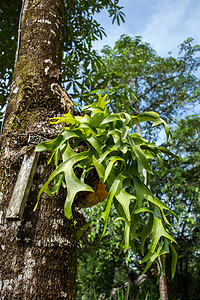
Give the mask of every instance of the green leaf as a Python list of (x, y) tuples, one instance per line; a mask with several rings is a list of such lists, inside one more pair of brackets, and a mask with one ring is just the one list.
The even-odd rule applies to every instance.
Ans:
[(87, 142), (89, 142), (92, 147), (96, 150), (99, 155), (103, 154), (102, 153), (102, 149), (103, 145), (99, 139), (92, 135), (86, 138)]
[(164, 174), (164, 169), (165, 169), (163, 160), (162, 159), (160, 156), (160, 155), (157, 154), (156, 156), (160, 165), (162, 170), (162, 174)]
[(158, 147), (158, 151), (159, 149), (160, 151), (168, 156), (176, 157), (175, 156), (171, 151), (170, 151), (166, 148), (164, 147)]
[(63, 137), (64, 136), (60, 135), (53, 140), (47, 142), (43, 142), (37, 145), (35, 149), (36, 152), (40, 152), (45, 151), (56, 149), (60, 146), (62, 141), (63, 141)]
[[(164, 230), (163, 222), (162, 220), (155, 217), (154, 216), (153, 231), (153, 235), (151, 244), (148, 252), (146, 256), (143, 258), (141, 263), (144, 262), (146, 262), (151, 257), (155, 250), (161, 237), (165, 237), (169, 240), (176, 243), (175, 239), (167, 233), (165, 229)], [(160, 252), (159, 253), (160, 255)]]
[(112, 130), (110, 130), (107, 134), (107, 135), (111, 135), (113, 139), (115, 146), (116, 144), (117, 149), (121, 151), (121, 152), (125, 154), (127, 152), (128, 148), (128, 146), (126, 142), (122, 141), (121, 137), (121, 133), (122, 134), (120, 130), (116, 129)]
[(170, 244), (170, 246), (172, 253), (172, 259), (171, 268), (172, 278), (174, 278), (176, 270), (177, 262), (177, 253), (172, 244)]
[(135, 139), (139, 141), (141, 145), (142, 144), (146, 144), (149, 143), (138, 134), (134, 132), (130, 135), (134, 140), (135, 142)]
[(102, 125), (112, 122), (121, 120), (118, 114), (112, 114), (114, 115), (110, 115), (103, 120), (101, 124)]
[(139, 146), (135, 145), (131, 147), (133, 148), (132, 149), (136, 156), (138, 164), (138, 171), (141, 172), (142, 172), (143, 169), (145, 169), (151, 174), (153, 174), (153, 172), (150, 167), (146, 156), (144, 152), (143, 152)]
[(126, 113), (127, 112), (123, 112), (119, 114), (120, 118), (121, 118), (125, 125), (127, 125), (131, 122), (131, 118), (130, 114)]
[(160, 200), (153, 196), (149, 189), (142, 183), (138, 177), (133, 176), (134, 186), (135, 186), (137, 198), (141, 201), (143, 201), (145, 199), (154, 204), (162, 210), (164, 209), (169, 210), (169, 208), (163, 203)]
[(65, 184), (64, 177), (64, 172), (61, 172), (61, 173), (56, 176), (55, 176), (54, 180), (54, 184), (51, 192), (52, 192), (53, 195), (55, 193), (58, 194), (60, 187), (63, 181)]
[(100, 179), (103, 183), (104, 182), (105, 170), (104, 166), (94, 157), (96, 156), (93, 156), (92, 159), (93, 159), (93, 163)]
[(64, 143), (70, 139), (74, 138), (78, 138), (82, 136), (82, 134), (78, 131), (73, 131), (63, 130), (61, 134), (53, 140), (45, 142), (43, 142), (37, 145), (35, 149), (36, 152), (40, 152), (44, 151), (55, 150), (59, 148), (57, 147), (61, 147), (63, 143)]
[(129, 222), (131, 222), (130, 209), (130, 203), (131, 199), (136, 199), (136, 197), (132, 195), (129, 194), (122, 189), (119, 193), (115, 196), (117, 200), (121, 205), (124, 211), (126, 217)]
[(153, 215), (150, 215), (148, 222), (148, 224), (147, 224), (145, 229), (141, 232), (138, 233), (138, 237), (142, 238), (141, 239), (141, 245), (140, 247), (142, 255), (144, 256), (144, 245), (146, 240), (150, 235), (152, 231), (153, 225)]
[[(148, 272), (147, 271), (155, 260), (157, 257), (158, 259), (158, 255), (159, 257), (162, 249), (163, 244), (161, 242), (161, 245), (159, 245), (157, 252), (153, 253), (149, 258), (149, 260), (143, 272), (144, 273)], [(142, 259), (141, 263), (144, 262)]]
[(123, 142), (125, 141), (129, 130), (129, 127), (127, 126), (123, 126), (123, 128), (121, 138)]
[(104, 118), (104, 116), (103, 112), (101, 113), (96, 112), (90, 119), (88, 122), (90, 122), (88, 123), (94, 126), (94, 127), (98, 127), (100, 125)]
[(97, 132), (96, 128), (92, 125), (88, 123), (82, 122), (79, 127), (79, 128), (83, 128), (87, 134), (88, 135), (92, 133), (92, 134), (96, 135), (97, 133)]
[(111, 100), (107, 100), (106, 102), (107, 95), (106, 93), (103, 97), (101, 94), (98, 96), (98, 100), (96, 106), (101, 108), (105, 109), (107, 103), (108, 104), (110, 101)]
[(57, 124), (61, 122), (65, 122), (67, 124), (72, 124), (72, 125), (76, 124), (80, 124), (80, 121), (79, 121), (75, 118), (72, 116), (70, 112), (68, 112), (68, 113), (63, 116), (65, 117), (62, 117), (50, 118), (51, 122), (50, 120), (50, 124)]
[(158, 118), (153, 124), (153, 126), (156, 126), (161, 124), (162, 125), (163, 125), (166, 135), (167, 139), (166, 143), (167, 142), (171, 134), (169, 128), (167, 124), (162, 118)]
[[(83, 153), (78, 153), (78, 154), (74, 152), (73, 151), (69, 145), (68, 145), (64, 155), (66, 156), (64, 157), (71, 157), (68, 159), (60, 164), (50, 176), (48, 180), (43, 186), (40, 191), (38, 197), (38, 201), (43, 191), (44, 192), (51, 197), (55, 191), (53, 189), (53, 192), (49, 190), (48, 186), (51, 181), (60, 173), (64, 173), (66, 185), (67, 187), (67, 199), (66, 197), (64, 208), (65, 214), (67, 218), (71, 218), (72, 217), (72, 213), (71, 208), (74, 198), (77, 193), (81, 191), (93, 191), (93, 189), (89, 186), (84, 183), (81, 182), (75, 175), (73, 169), (74, 164), (88, 157)], [(34, 211), (37, 207), (37, 203), (34, 209)], [(57, 190), (57, 188), (54, 189)]]
[(104, 219), (104, 229), (102, 235), (103, 236), (105, 232), (107, 227), (108, 219), (111, 207), (112, 201), (115, 195), (120, 193), (122, 182), (126, 177), (124, 176), (125, 175), (119, 174), (113, 182), (109, 190), (109, 192), (108, 196), (106, 200), (106, 203), (105, 208), (100, 217)]
[(126, 249), (129, 249), (129, 244), (130, 230), (130, 225), (125, 222), (124, 234), (125, 246)]
[(106, 151), (103, 153), (99, 159), (100, 162), (103, 162), (108, 155), (113, 152), (116, 152), (118, 149), (116, 145), (112, 146), (111, 148), (109, 147), (107, 147)]
[(159, 219), (162, 219), (162, 215), (156, 210), (155, 211), (155, 207), (154, 209), (149, 207), (143, 207), (139, 209), (136, 209), (134, 212), (134, 214), (138, 214), (142, 212), (147, 212), (151, 213), (156, 217)]
[(115, 163), (115, 162), (120, 161), (122, 161), (124, 163), (123, 166), (125, 163), (124, 159), (118, 156), (111, 156), (113, 157), (109, 157), (109, 162), (106, 168), (103, 180), (103, 182), (107, 182), (106, 181), (111, 171), (113, 166)]
[(159, 114), (155, 112), (149, 111), (151, 112), (144, 112), (136, 116), (132, 116), (132, 124), (136, 124), (142, 122), (150, 121), (154, 121), (158, 119), (159, 118)]

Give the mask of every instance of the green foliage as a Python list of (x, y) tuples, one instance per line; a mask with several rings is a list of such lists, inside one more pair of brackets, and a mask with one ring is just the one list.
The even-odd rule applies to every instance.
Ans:
[(81, 299), (81, 295), (87, 295), (89, 300), (92, 294), (91, 290), (95, 289), (96, 293), (99, 295), (103, 293), (108, 297), (112, 288), (122, 287), (128, 280), (128, 276), (126, 270), (125, 255), (126, 251), (120, 246), (123, 238), (123, 228), (121, 222), (113, 222), (117, 217), (117, 212), (113, 208), (114, 204), (112, 206), (108, 221), (107, 229), (103, 237), (101, 238), (104, 225), (103, 219), (98, 219), (103, 207), (103, 203), (100, 203), (92, 207), (84, 210), (85, 214), (89, 215), (89, 220), (92, 221), (92, 229), (87, 234), (87, 242), (80, 240), (79, 243), (79, 249), (78, 253), (79, 259), (77, 277), (78, 288), (77, 291), (77, 299)]
[(116, 21), (119, 26), (120, 21), (124, 22), (124, 14), (122, 11), (123, 7), (119, 6), (119, 0), (111, 1), (104, 0), (100, 1), (93, 0), (87, 1), (77, 0), (79, 1), (69, 1), (65, 0), (64, 25), (64, 57), (62, 67), (62, 73), (63, 81), (66, 82), (66, 90), (72, 89), (74, 94), (79, 94), (79, 90), (83, 88), (82, 82), (82, 78), (86, 78), (88, 76), (91, 66), (95, 66), (99, 65), (99, 57), (96, 52), (92, 48), (92, 42), (102, 38), (106, 34), (104, 28), (95, 20), (95, 15), (100, 13), (103, 9), (108, 11), (109, 16), (112, 20), (112, 24)]
[[(171, 287), (170, 289), (171, 299), (188, 299), (192, 293), (195, 300), (199, 295), (199, 288), (196, 284), (199, 280), (199, 269), (200, 257), (199, 253), (200, 245), (200, 214), (199, 205), (200, 193), (199, 189), (200, 173), (199, 155), (200, 151), (200, 119), (198, 115), (193, 115), (180, 120), (178, 124), (172, 133), (173, 137), (169, 144), (170, 149), (172, 149), (176, 156), (172, 157), (170, 166), (167, 164), (162, 178), (159, 170), (155, 170), (155, 175), (152, 179), (151, 183), (152, 191), (157, 194), (159, 198), (165, 201), (170, 207), (172, 209), (176, 211), (180, 218), (180, 224), (176, 229), (175, 237), (179, 245), (177, 248), (178, 256), (176, 275), (173, 281), (168, 278), (168, 282)], [(167, 266), (169, 263), (167, 260)]]
[[(148, 43), (144, 43), (140, 37), (131, 38), (123, 35), (113, 48), (105, 46), (102, 52), (102, 66), (93, 69), (85, 81), (85, 87), (82, 98), (86, 103), (92, 103), (99, 93), (108, 93), (111, 101), (108, 108), (115, 113), (120, 112), (124, 109), (128, 112), (136, 115), (150, 109), (155, 110), (163, 116), (176, 128), (173, 133), (173, 138), (168, 145), (177, 156), (171, 157), (171, 165), (165, 160), (160, 162), (161, 170), (157, 163), (152, 163), (154, 174), (151, 178), (151, 189), (153, 193), (180, 216), (180, 223), (178, 227), (173, 217), (169, 215), (169, 221), (176, 230), (174, 235), (180, 247), (174, 246), (178, 254), (176, 277), (171, 281), (168, 270), (170, 269), (171, 257), (167, 255), (166, 266), (166, 273), (169, 289), (169, 296), (173, 299), (189, 299), (191, 290), (194, 295), (199, 295), (197, 284), (199, 280), (199, 220), (199, 152), (199, 127), (199, 115), (182, 119), (176, 127), (174, 122), (186, 110), (198, 103), (199, 99), (199, 80), (196, 71), (199, 67), (199, 45), (193, 45), (192, 39), (188, 39), (179, 46), (179, 54), (176, 59), (170, 54), (165, 58), (158, 56)], [(136, 264), (142, 258), (139, 252), (137, 256), (130, 253), (129, 257), (130, 263), (126, 266), (126, 270), (136, 269), (139, 274), (144, 270), (143, 265)], [(148, 122), (143, 122), (140, 126), (142, 135), (158, 142), (155, 130), (158, 126), (151, 128)], [(152, 288), (152, 269), (157, 274), (157, 266), (153, 264), (147, 273)], [(96, 262), (85, 260), (81, 264), (82, 269), (89, 265), (92, 271)], [(112, 243), (112, 234), (114, 230), (110, 223), (106, 233)], [(102, 238), (101, 249), (105, 249), (104, 256), (110, 251), (107, 245)], [(94, 277), (95, 287), (99, 287), (99, 278)], [(93, 215), (93, 211), (87, 212), (87, 216), (90, 220)], [(86, 257), (91, 250), (83, 248)], [(124, 267), (124, 260), (121, 258), (121, 265), (117, 267)], [(113, 252), (113, 262), (118, 255)], [(116, 269), (115, 264), (110, 261), (114, 270)], [(116, 234), (123, 236), (119, 229)], [(97, 258), (99, 250), (95, 250)], [(136, 240), (136, 250), (139, 244)], [(102, 263), (98, 259), (98, 265)], [(143, 284), (142, 290), (146, 289)], [(141, 299), (146, 298), (143, 294)]]
[[(113, 294), (111, 293), (109, 297), (110, 298), (104, 298), (106, 297), (105, 293), (102, 293), (99, 297), (96, 293), (95, 289), (91, 289), (89, 295), (82, 295), (80, 299), (79, 297), (78, 299), (85, 300), (96, 300), (100, 299), (105, 300), (107, 299), (112, 300), (113, 298)], [(115, 296), (114, 294), (114, 299), (119, 300), (128, 300), (129, 298), (129, 285), (124, 291), (123, 289), (119, 290), (119, 289), (117, 290)], [(144, 299), (146, 300), (150, 299), (148, 297)], [(137, 298), (138, 300), (140, 299), (138, 298)]]
[(9, 93), (9, 88), (11, 83), (12, 75), (12, 71), (14, 64), (17, 36), (18, 23), (19, 19), (21, 2), (20, 0), (12, 0), (10, 1), (2, 0), (0, 6), (0, 22), (1, 26), (0, 33), (0, 110), (4, 106), (8, 97)]
[[(85, 182), (92, 169), (96, 170), (101, 181), (106, 187), (108, 194), (104, 208), (100, 216), (104, 221), (103, 237), (106, 230), (112, 203), (113, 203), (118, 214), (118, 218), (115, 221), (121, 220), (124, 225), (124, 245), (127, 249), (130, 245), (134, 250), (136, 241), (141, 243), (141, 251), (144, 256), (144, 245), (152, 233), (151, 242), (147, 253), (141, 262), (147, 262), (145, 273), (152, 263), (158, 256), (169, 253), (169, 245), (173, 248), (172, 256), (175, 252), (171, 243), (176, 241), (170, 234), (171, 226), (168, 220), (168, 215), (172, 214), (177, 215), (167, 208), (167, 206), (154, 196), (146, 185), (142, 182), (141, 178), (144, 170), (150, 175), (152, 171), (150, 163), (152, 160), (161, 161), (161, 154), (166, 151), (149, 143), (137, 134), (131, 131), (134, 124), (146, 121), (154, 121), (153, 125), (162, 124), (166, 132), (168, 139), (169, 133), (167, 124), (154, 112), (146, 112), (136, 116), (132, 116), (124, 112), (117, 114), (110, 114), (106, 106), (109, 101), (105, 102), (105, 97), (99, 96), (98, 102), (85, 107), (85, 115), (82, 117), (74, 117), (69, 113), (52, 121), (53, 125), (61, 122), (65, 122), (67, 126), (62, 131), (54, 140), (47, 142), (43, 142), (36, 147), (36, 151), (52, 151), (52, 155), (50, 160), (54, 159), (56, 169), (50, 176), (48, 180), (41, 189), (39, 195), (43, 192), (50, 196), (58, 192), (61, 185), (67, 188), (67, 197), (65, 201), (64, 208), (65, 214), (67, 218), (72, 218), (72, 205), (76, 196), (80, 192), (90, 192), (94, 190)], [(85, 151), (77, 153), (76, 150), (83, 142), (86, 147)], [(78, 170), (82, 170), (81, 174), (79, 178), (75, 175)], [(174, 275), (175, 269), (175, 264), (173, 264), (172, 271), (172, 275)], [(49, 184), (54, 181), (53, 187), (50, 191)], [(134, 194), (129, 192), (134, 185)], [(58, 161), (60, 156), (62, 157), (62, 162)]]
[[(187, 111), (191, 104), (195, 104), (199, 103), (199, 89), (200, 83), (196, 72), (200, 65), (200, 60), (199, 56), (200, 50), (200, 45), (193, 45), (193, 41), (190, 37), (179, 46), (179, 54), (176, 59), (170, 54), (166, 58), (160, 57), (148, 43), (143, 42), (140, 36), (133, 37), (122, 35), (113, 48), (106, 46), (103, 48), (101, 58), (102, 63), (96, 68), (94, 67), (84, 81), (84, 87), (82, 91), (82, 100), (91, 103), (96, 99), (98, 93), (107, 93), (111, 101), (110, 106), (113, 112), (119, 112), (122, 110), (132, 114), (138, 114), (145, 111), (152, 110), (157, 112), (169, 121), (173, 123), (177, 114), (177, 108), (181, 112)], [(155, 139), (155, 130), (149, 129), (148, 125), (144, 124), (143, 136), (147, 133), (149, 138)]]

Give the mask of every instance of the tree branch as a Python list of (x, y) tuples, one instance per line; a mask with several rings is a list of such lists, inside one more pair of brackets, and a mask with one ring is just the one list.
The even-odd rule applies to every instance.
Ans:
[(152, 90), (159, 85), (169, 80), (178, 78), (179, 77), (183, 75), (183, 72), (182, 72), (178, 75), (167, 78), (164, 79), (153, 85), (145, 92), (139, 96), (138, 95), (138, 100), (145, 96), (146, 95)]

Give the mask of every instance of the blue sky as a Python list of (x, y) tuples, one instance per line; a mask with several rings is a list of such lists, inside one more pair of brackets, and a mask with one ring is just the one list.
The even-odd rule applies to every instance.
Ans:
[(98, 15), (98, 20), (106, 30), (107, 37), (100, 41), (94, 42), (94, 48), (100, 50), (101, 50), (104, 45), (109, 44), (112, 48), (115, 42), (123, 33), (131, 36), (140, 35), (143, 37), (143, 41), (150, 43), (151, 45), (158, 54), (165, 57), (170, 50), (175, 57), (177, 53), (177, 46), (189, 37), (193, 37), (196, 44), (200, 44), (200, 0), (121, 0), (119, 5), (124, 7), (123, 11), (126, 15), (125, 22), (118, 26), (116, 24), (112, 25), (111, 18), (108, 17), (108, 13), (104, 12)]

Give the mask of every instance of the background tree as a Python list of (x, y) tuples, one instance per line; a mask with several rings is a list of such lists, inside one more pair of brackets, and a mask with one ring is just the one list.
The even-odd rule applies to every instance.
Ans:
[[(156, 169), (152, 181), (152, 191), (180, 215), (180, 224), (174, 223), (174, 219), (169, 219), (175, 229), (175, 235), (178, 242), (176, 249), (178, 253), (177, 271), (174, 279), (172, 279), (169, 273), (171, 258), (167, 259), (166, 264), (167, 280), (169, 299), (198, 299), (199, 295), (199, 286), (197, 283), (199, 279), (199, 216), (199, 120), (199, 115), (193, 115), (181, 120), (174, 130), (172, 139), (169, 146), (175, 154), (170, 164), (166, 162), (164, 175), (161, 170)], [(140, 257), (131, 252), (126, 253), (121, 246), (120, 241), (122, 238), (122, 228), (119, 223), (112, 223), (114, 219), (111, 218), (105, 237), (99, 241), (102, 229), (102, 224), (96, 221), (97, 207), (87, 212), (89, 220), (94, 220), (93, 229), (88, 235), (88, 244), (81, 242), (82, 250), (79, 255), (80, 263), (78, 274), (79, 291), (78, 300), (83, 295), (94, 295), (94, 290), (97, 295), (105, 293), (108, 296), (113, 288), (118, 288), (123, 286), (128, 280), (131, 285), (131, 291), (136, 299), (143, 299), (148, 295), (148, 299), (158, 299), (157, 272), (157, 267), (155, 263), (146, 274), (147, 276), (141, 285), (141, 290), (139, 291), (135, 281), (143, 271), (144, 266), (139, 264)], [(105, 267), (105, 256), (108, 267)], [(107, 280), (105, 279), (108, 274), (111, 274)], [(106, 269), (106, 277), (103, 276)], [(113, 209), (112, 213), (114, 216), (115, 212)]]
[(123, 228), (119, 222), (113, 223), (116, 218), (116, 213), (113, 208), (109, 218), (108, 229), (103, 237), (101, 239), (104, 223), (102, 219), (96, 222), (101, 212), (102, 208), (100, 204), (90, 209), (86, 210), (92, 222), (93, 220), (92, 227), (83, 239), (81, 239), (79, 246), (79, 269), (77, 281), (78, 283), (77, 298), (81, 300), (84, 295), (88, 299), (93, 299), (96, 292), (96, 295), (104, 294), (108, 297), (112, 288), (116, 287), (123, 286), (124, 282), (128, 280), (128, 275), (126, 269), (124, 250), (121, 246), (123, 234)]
[[(93, 69), (87, 78), (84, 83), (84, 87), (88, 87), (83, 90), (83, 100), (90, 95), (90, 101), (93, 101), (96, 92), (102, 91), (107, 92), (111, 101), (111, 106), (114, 112), (124, 110), (136, 114), (149, 110), (157, 111), (165, 119), (169, 122), (173, 121), (177, 115), (186, 111), (191, 107), (199, 102), (199, 79), (195, 76), (200, 64), (200, 60), (199, 56), (200, 50), (200, 45), (193, 45), (193, 40), (189, 38), (179, 46), (179, 54), (176, 59), (170, 55), (165, 58), (158, 56), (148, 43), (142, 42), (142, 38), (138, 36), (133, 38), (122, 34), (120, 39), (115, 44), (114, 48), (107, 46), (103, 47), (101, 59), (102, 64)], [(94, 96), (91, 96), (90, 91), (94, 91)], [(152, 137), (156, 138), (153, 132)]]
[(184, 299), (198, 299), (199, 292), (199, 288), (196, 284), (196, 281), (199, 280), (199, 256), (198, 252), (199, 246), (199, 231), (199, 183), (200, 177), (199, 154), (199, 150), (200, 120), (198, 115), (191, 115), (179, 121), (179, 123), (173, 133), (173, 138), (171, 142), (171, 147), (173, 148), (176, 155), (172, 160), (171, 164), (166, 166), (166, 171), (162, 177), (155, 176), (155, 180), (152, 187), (158, 196), (164, 197), (166, 202), (170, 203), (171, 207), (173, 207), (180, 217), (180, 225), (178, 226), (174, 225), (176, 229), (176, 238), (180, 247), (177, 247), (178, 254), (177, 273), (176, 271), (175, 281), (168, 278), (170, 295), (171, 299), (175, 299), (179, 298)]
[[(170, 55), (166, 58), (160, 58), (148, 43), (143, 43), (140, 37), (132, 38), (126, 36), (122, 36), (113, 49), (107, 46), (102, 51), (102, 65), (92, 71), (90, 75), (85, 82), (88, 89), (83, 90), (82, 100), (84, 101), (88, 95), (91, 102), (96, 97), (96, 93), (105, 92), (109, 94), (113, 111), (117, 112), (123, 109), (136, 114), (150, 109), (154, 109), (160, 113), (174, 128), (177, 118), (179, 118), (190, 108), (199, 103), (199, 79), (195, 75), (199, 67), (199, 59), (198, 55), (200, 49), (198, 45), (192, 46), (192, 39), (188, 39), (179, 46), (179, 55), (176, 59)], [(184, 234), (187, 235), (186, 222), (194, 223), (190, 217), (193, 211), (196, 220), (197, 213), (198, 191), (197, 186), (192, 188), (193, 184), (189, 183), (185, 186), (186, 179), (183, 173), (188, 174), (189, 161), (187, 168), (179, 159), (175, 158), (172, 165), (168, 166), (163, 179), (161, 171), (158, 176), (153, 176), (153, 187), (154, 192), (157, 196), (161, 196), (164, 201), (181, 214), (181, 231), (183, 235), (182, 244), (185, 239)], [(195, 142), (198, 137), (198, 117), (192, 121), (191, 119), (182, 120), (179, 125), (174, 134), (175, 139), (173, 143), (174, 152), (178, 152), (187, 162), (185, 148), (192, 149), (199, 144)], [(199, 182), (199, 165), (196, 169), (196, 153), (190, 167), (194, 171), (193, 175)], [(148, 127), (142, 126), (142, 134), (155, 141), (156, 134), (150, 135)], [(131, 255), (130, 258), (131, 263), (129, 269), (134, 265), (139, 275), (141, 271), (141, 267), (135, 263), (135, 257)], [(179, 296), (176, 293), (177, 289), (173, 286), (172, 282), (168, 277), (168, 281), (173, 287), (173, 293), (170, 289), (170, 298), (174, 292), (174, 298)], [(156, 275), (156, 265), (155, 269), (148, 273), (149, 277), (153, 279), (152, 272)], [(190, 226), (194, 232), (198, 232), (198, 221), (197, 228), (193, 225)], [(197, 258), (195, 264), (198, 264), (198, 257), (195, 249), (193, 257)], [(186, 208), (187, 204), (193, 201), (193, 197), (195, 205), (190, 205)], [(110, 290), (115, 286), (114, 279), (110, 286)], [(188, 215), (185, 221), (185, 209), (188, 209)], [(96, 257), (100, 256), (99, 250), (96, 250)], [(86, 260), (88, 265), (96, 262)], [(123, 256), (121, 267), (125, 261), (125, 256)], [(178, 241), (180, 236), (178, 228), (177, 235)], [(180, 188), (185, 191), (183, 197)], [(178, 207), (178, 202), (182, 208), (182, 212)], [(94, 90), (92, 94), (88, 94), (90, 90)], [(165, 177), (166, 176), (170, 181), (170, 185)], [(110, 262), (115, 270), (115, 265)], [(186, 264), (189, 266), (189, 259)], [(167, 189), (171, 187), (171, 192)], [(99, 287), (99, 283), (94, 284)], [(102, 248), (107, 247), (106, 244)], [(185, 146), (189, 143), (190, 146)]]

